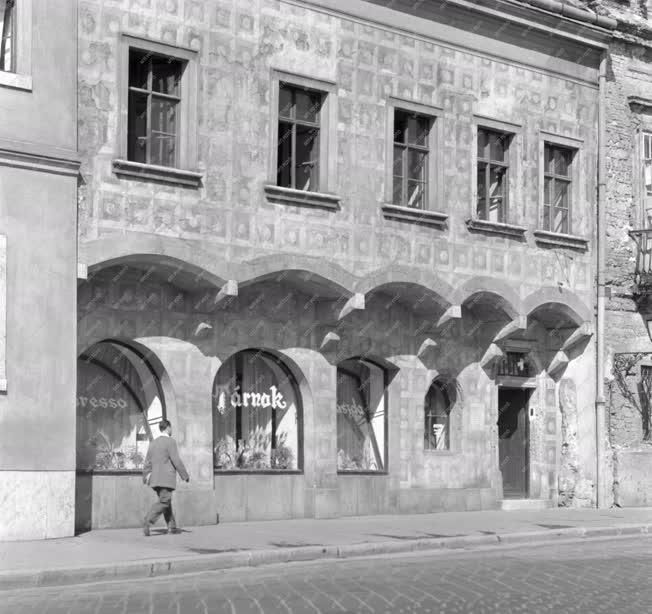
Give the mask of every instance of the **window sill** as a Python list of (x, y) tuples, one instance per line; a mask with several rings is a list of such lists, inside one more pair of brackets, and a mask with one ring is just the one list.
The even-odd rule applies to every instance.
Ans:
[(149, 181), (153, 181), (165, 183), (183, 187), (200, 188), (202, 180), (202, 173), (186, 170), (176, 168), (145, 164), (119, 159), (113, 160), (113, 171), (118, 177), (139, 179)]
[(138, 476), (142, 478), (143, 472), (141, 468), (141, 470), (135, 469), (95, 469), (85, 470), (77, 469), (76, 472), (77, 475), (89, 475), (112, 476)]
[(223, 470), (219, 469), (214, 469), (214, 476), (225, 475), (303, 475), (303, 470), (263, 469), (227, 469)]
[(385, 476), (389, 475), (387, 470), (380, 470), (376, 471), (372, 470), (348, 470), (338, 469), (337, 472), (338, 475), (357, 475), (380, 476)]
[(9, 72), (0, 71), (0, 86), (31, 92), (32, 90), (32, 77), (29, 75), (20, 74)]
[(589, 240), (578, 236), (541, 230), (535, 230), (533, 233), (536, 243), (542, 245), (554, 247), (562, 247), (585, 251), (588, 249)]
[(453, 456), (458, 454), (458, 453), (454, 451), (449, 449), (439, 450), (428, 449), (424, 449), (424, 453), (427, 455), (433, 454), (431, 455), (446, 456)]
[(511, 224), (495, 222), (474, 218), (470, 218), (465, 221), (467, 226), (470, 231), (476, 231), (507, 236), (523, 239), (527, 228), (520, 226)]
[(270, 184), (265, 184), (264, 190), (268, 200), (273, 203), (295, 206), (304, 206), (316, 208), (322, 208), (335, 211), (340, 208), (339, 203), (341, 199), (338, 195), (317, 192), (305, 191), (289, 188), (282, 187)]
[(412, 222), (417, 224), (426, 225), (442, 229), (446, 227), (448, 216), (447, 214), (435, 211), (407, 207), (386, 203), (381, 208), (385, 218), (400, 221)]

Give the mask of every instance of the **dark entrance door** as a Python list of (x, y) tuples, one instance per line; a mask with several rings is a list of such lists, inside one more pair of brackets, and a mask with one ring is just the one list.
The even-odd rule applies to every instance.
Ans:
[(505, 498), (528, 498), (529, 450), (529, 435), (528, 402), (532, 390), (515, 388), (499, 388), (499, 410), (498, 425), (499, 447), (499, 460), (503, 483), (503, 493)]

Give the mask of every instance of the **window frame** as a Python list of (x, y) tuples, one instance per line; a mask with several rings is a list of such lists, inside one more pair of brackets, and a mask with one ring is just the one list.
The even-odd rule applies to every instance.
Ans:
[[(322, 130), (321, 113), (325, 98), (324, 92), (310, 88), (296, 86), (281, 80), (278, 85), (279, 89), (279, 98), (281, 90), (285, 87), (292, 92), (292, 116), (281, 116), (280, 109), (277, 109), (277, 126), (282, 123), (291, 125), (290, 174), (290, 186), (279, 186), (278, 157), (277, 151), (277, 187), (304, 192), (317, 192), (320, 184), (321, 168), (323, 164), (321, 146), (323, 138)], [(311, 174), (311, 184), (315, 183), (317, 188), (305, 190), (297, 188), (296, 169), (296, 162), (297, 150), (296, 146), (297, 132), (299, 126), (317, 131), (316, 137), (318, 154), (318, 159), (313, 163), (314, 170)], [(309, 92), (320, 97), (319, 110), (316, 114), (316, 122), (296, 118), (296, 93), (299, 91)], [(277, 137), (277, 150), (281, 145)]]
[[(447, 390), (450, 385), (448, 382), (436, 377), (431, 382), (426, 391), (424, 398), (424, 428), (423, 449), (425, 453), (450, 454), (453, 448), (453, 439), (452, 426), (453, 422), (452, 411), (455, 404)], [(429, 410), (427, 400), (431, 390), (435, 386), (437, 386), (447, 403), (446, 415), (447, 423), (447, 446), (444, 448), (431, 447), (428, 445), (429, 439), (428, 434), (429, 430), (428, 426), (432, 426), (433, 422), (428, 420), (429, 416)]]
[[(584, 141), (573, 137), (559, 135), (548, 131), (539, 130), (538, 199), (539, 204), (537, 214), (535, 238), (538, 243), (554, 246), (584, 249), (588, 248), (588, 240), (581, 238), (590, 234), (587, 224), (589, 216), (582, 216), (582, 211), (586, 210), (583, 166), (585, 162), (583, 153)], [(572, 152), (569, 177), (571, 184), (569, 199), (569, 227), (567, 233), (560, 233), (544, 228), (545, 187), (545, 145), (567, 149)]]
[[(407, 218), (413, 218), (417, 221), (427, 222), (432, 218), (433, 225), (442, 225), (447, 218), (443, 196), (443, 166), (442, 162), (443, 140), (443, 108), (397, 97), (391, 96), (386, 99), (387, 112), (386, 119), (385, 182), (383, 210), (386, 217), (397, 217), (391, 214), (402, 214)], [(430, 123), (427, 141), (428, 158), (425, 185), (426, 194), (423, 208), (415, 208), (404, 205), (396, 205), (393, 199), (394, 177), (394, 151), (395, 117), (397, 111), (413, 114), (428, 119)]]
[(27, 91), (32, 91), (32, 53), (33, 31), (33, 13), (32, 0), (18, 0), (14, 6), (14, 19), (13, 30), (14, 56), (12, 62), (12, 71), (0, 71), (0, 86)]
[[(336, 425), (335, 429), (336, 445), (336, 455), (335, 462), (337, 476), (352, 475), (385, 476), (389, 474), (389, 449), (390, 445), (389, 441), (390, 437), (389, 422), (389, 393), (388, 389), (390, 380), (390, 374), (388, 368), (378, 361), (358, 355), (342, 359), (335, 364), (336, 376), (335, 403), (336, 405)], [(337, 446), (337, 439), (338, 435), (337, 426), (337, 387), (339, 379), (338, 374), (340, 369), (340, 365), (350, 361), (356, 361), (369, 363), (382, 371), (383, 377), (383, 396), (384, 418), (383, 424), (384, 434), (384, 447), (382, 454), (383, 468), (379, 470), (354, 469), (350, 470), (339, 468), (337, 458), (338, 453)]]
[[(652, 125), (645, 125), (640, 129), (638, 143), (638, 149), (635, 168), (639, 168), (639, 181), (637, 182), (640, 195), (642, 228), (652, 228), (652, 220), (646, 213), (648, 209), (652, 209), (652, 191), (648, 193), (645, 180), (645, 163), (648, 159), (652, 167)], [(649, 138), (649, 149), (650, 157), (646, 158), (646, 142)]]
[[(169, 44), (147, 38), (121, 33), (120, 40), (118, 75), (119, 106), (118, 123), (118, 141), (116, 145), (116, 157), (113, 161), (113, 169), (117, 176), (129, 178), (133, 177), (191, 187), (199, 187), (203, 175), (196, 170), (197, 162), (197, 142), (198, 51), (192, 49)], [(177, 166), (171, 167), (136, 162), (128, 160), (129, 103), (129, 58), (131, 49), (138, 50), (164, 57), (171, 57), (185, 63), (179, 86), (178, 135)]]
[[(332, 81), (295, 73), (272, 67), (270, 71), (270, 104), (269, 111), (271, 120), (269, 134), (267, 175), (264, 191), (270, 203), (293, 206), (303, 206), (338, 211), (341, 198), (335, 193), (338, 185), (337, 168), (337, 129), (338, 105), (337, 84)], [(279, 103), (280, 82), (286, 83), (291, 86), (316, 91), (322, 93), (322, 104), (320, 112), (319, 175), (318, 184), (315, 191), (307, 191), (277, 186)]]
[[(288, 379), (295, 397), (297, 408), (297, 450), (296, 469), (275, 469), (271, 468), (255, 469), (239, 469), (235, 468), (223, 469), (218, 469), (213, 459), (213, 476), (224, 475), (248, 475), (252, 474), (281, 475), (287, 474), (300, 475), (304, 473), (304, 408), (303, 399), (298, 379), (287, 364), (284, 358), (264, 349), (256, 348), (243, 348), (231, 354), (221, 363), (220, 368), (229, 360), (233, 359), (236, 361), (235, 370), (236, 381), (242, 391), (243, 365), (246, 353), (251, 353), (255, 355), (260, 355), (274, 362)], [(212, 449), (216, 448), (215, 435), (215, 407), (214, 403), (215, 387), (219, 370), (214, 373), (212, 388), (211, 419), (213, 431), (212, 436)], [(235, 433), (236, 447), (242, 434), (242, 407), (237, 407), (235, 417)], [(270, 441), (274, 442), (276, 437), (275, 427)]]
[[(549, 232), (565, 234), (571, 234), (572, 222), (571, 216), (574, 208), (573, 197), (573, 177), (572, 168), (576, 150), (572, 149), (544, 141), (543, 181), (544, 185), (544, 192), (542, 206), (542, 229)], [(567, 185), (567, 203), (566, 207), (555, 207), (554, 203), (550, 203), (546, 202), (546, 179), (552, 183), (552, 193), (555, 194), (555, 185), (559, 182)], [(567, 175), (558, 174), (555, 169), (551, 171), (547, 167), (547, 160), (546, 151), (549, 150), (553, 160), (557, 152), (569, 156), (569, 160), (567, 164)], [(567, 229), (557, 230), (553, 228), (555, 215), (555, 209), (565, 209), (566, 215)], [(548, 210), (548, 224), (545, 223), (546, 217), (546, 210)]]

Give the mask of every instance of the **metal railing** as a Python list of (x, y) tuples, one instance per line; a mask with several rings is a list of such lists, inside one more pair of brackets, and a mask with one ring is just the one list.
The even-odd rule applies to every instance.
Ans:
[(635, 272), (635, 283), (638, 288), (648, 288), (652, 292), (652, 228), (647, 229), (639, 229), (630, 231), (629, 236), (634, 240), (637, 245)]

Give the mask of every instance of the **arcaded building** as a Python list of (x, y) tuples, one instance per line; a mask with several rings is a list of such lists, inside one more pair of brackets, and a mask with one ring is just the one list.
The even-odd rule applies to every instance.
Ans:
[[(68, 402), (38, 403), (39, 430), (64, 426), (55, 458), (75, 480), (59, 494), (69, 505), (66, 525), (37, 536), (25, 522), (4, 533), (4, 538), (51, 537), (94, 528), (139, 526), (153, 495), (140, 481), (143, 458), (161, 416), (169, 419), (192, 480), (174, 494), (179, 523), (486, 509), (513, 506), (594, 505), (596, 501), (595, 241), (598, 180), (599, 66), (615, 22), (579, 9), (574, 14), (553, 1), (526, 4), (406, 3), (272, 0), (134, 1), (88, 0), (79, 4), (77, 64), (79, 153), (77, 265), (76, 374), (67, 385)], [(50, 329), (64, 335), (66, 319), (51, 311)], [(44, 385), (53, 387), (55, 378), (43, 370)], [(71, 356), (59, 354), (58, 365), (72, 364)]]

